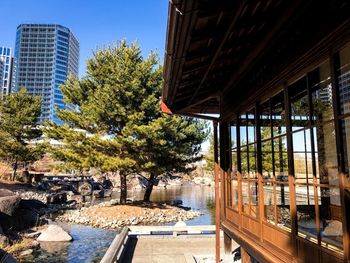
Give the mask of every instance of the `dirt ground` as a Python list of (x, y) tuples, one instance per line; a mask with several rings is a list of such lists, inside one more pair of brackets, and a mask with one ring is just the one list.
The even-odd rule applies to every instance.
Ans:
[(107, 219), (122, 220), (130, 219), (130, 217), (141, 217), (147, 215), (153, 215), (166, 214), (167, 216), (176, 215), (178, 211), (183, 209), (172, 206), (152, 203), (153, 204), (142, 205), (138, 204), (130, 205), (118, 205), (106, 207), (91, 207), (84, 210), (81, 214), (86, 216), (91, 215), (98, 217), (102, 217)]

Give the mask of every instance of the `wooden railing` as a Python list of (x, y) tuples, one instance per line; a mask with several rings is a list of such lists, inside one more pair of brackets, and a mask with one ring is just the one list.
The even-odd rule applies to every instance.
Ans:
[(110, 263), (121, 262), (120, 260), (122, 256), (125, 245), (126, 246), (128, 239), (129, 229), (128, 227), (124, 227), (119, 235), (117, 235), (106, 252), (103, 258), (102, 257), (101, 263)]
[(200, 225), (196, 226), (130, 226), (129, 229), (129, 235), (173, 235), (175, 236), (179, 234), (187, 234), (191, 235), (198, 234), (215, 234), (215, 225)]

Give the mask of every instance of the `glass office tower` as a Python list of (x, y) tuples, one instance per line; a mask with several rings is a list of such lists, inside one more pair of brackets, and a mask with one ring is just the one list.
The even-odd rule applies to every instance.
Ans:
[(0, 97), (3, 98), (3, 96), (7, 95), (13, 91), (15, 84), (15, 78), (14, 76), (16, 68), (15, 59), (13, 58), (12, 49), (7, 47), (4, 47), (0, 46), (0, 60), (2, 61), (3, 67), (2, 65), (0, 71), (1, 69), (0, 78), (1, 76), (0, 85)]
[(56, 115), (56, 109), (68, 109), (73, 106), (65, 103), (59, 86), (63, 84), (69, 74), (78, 77), (79, 55), (79, 42), (73, 34), (68, 28), (59, 25), (51, 24), (22, 24), (17, 27), (15, 54), (18, 62), (16, 76), (16, 90), (25, 87), (29, 93), (43, 98), (42, 111), (41, 116), (39, 121), (49, 120), (59, 124), (63, 123)]

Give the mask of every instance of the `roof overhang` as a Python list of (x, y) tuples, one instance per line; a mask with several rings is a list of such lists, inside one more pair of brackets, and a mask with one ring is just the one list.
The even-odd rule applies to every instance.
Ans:
[(277, 75), (279, 71), (297, 56), (302, 54), (334, 28), (344, 20), (347, 10), (339, 11), (346, 1), (323, 1), (281, 0), (225, 1), (196, 0), (190, 1), (178, 0), (169, 2), (168, 22), (164, 74), (163, 100), (172, 113), (183, 114), (222, 114), (222, 108), (228, 106), (222, 104), (223, 99), (232, 99), (232, 109), (236, 109), (244, 100), (244, 95), (250, 94)]

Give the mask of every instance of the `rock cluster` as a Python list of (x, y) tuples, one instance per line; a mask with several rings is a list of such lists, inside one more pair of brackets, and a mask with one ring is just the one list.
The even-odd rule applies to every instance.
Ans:
[(214, 186), (215, 184), (214, 178), (206, 176), (196, 176), (198, 177), (194, 177), (192, 180), (193, 183), (200, 185)]
[(42, 202), (46, 204), (58, 204), (63, 203), (67, 201), (67, 193), (65, 192), (50, 193), (39, 191), (17, 191), (16, 194), (20, 196), (22, 200), (37, 200)]

